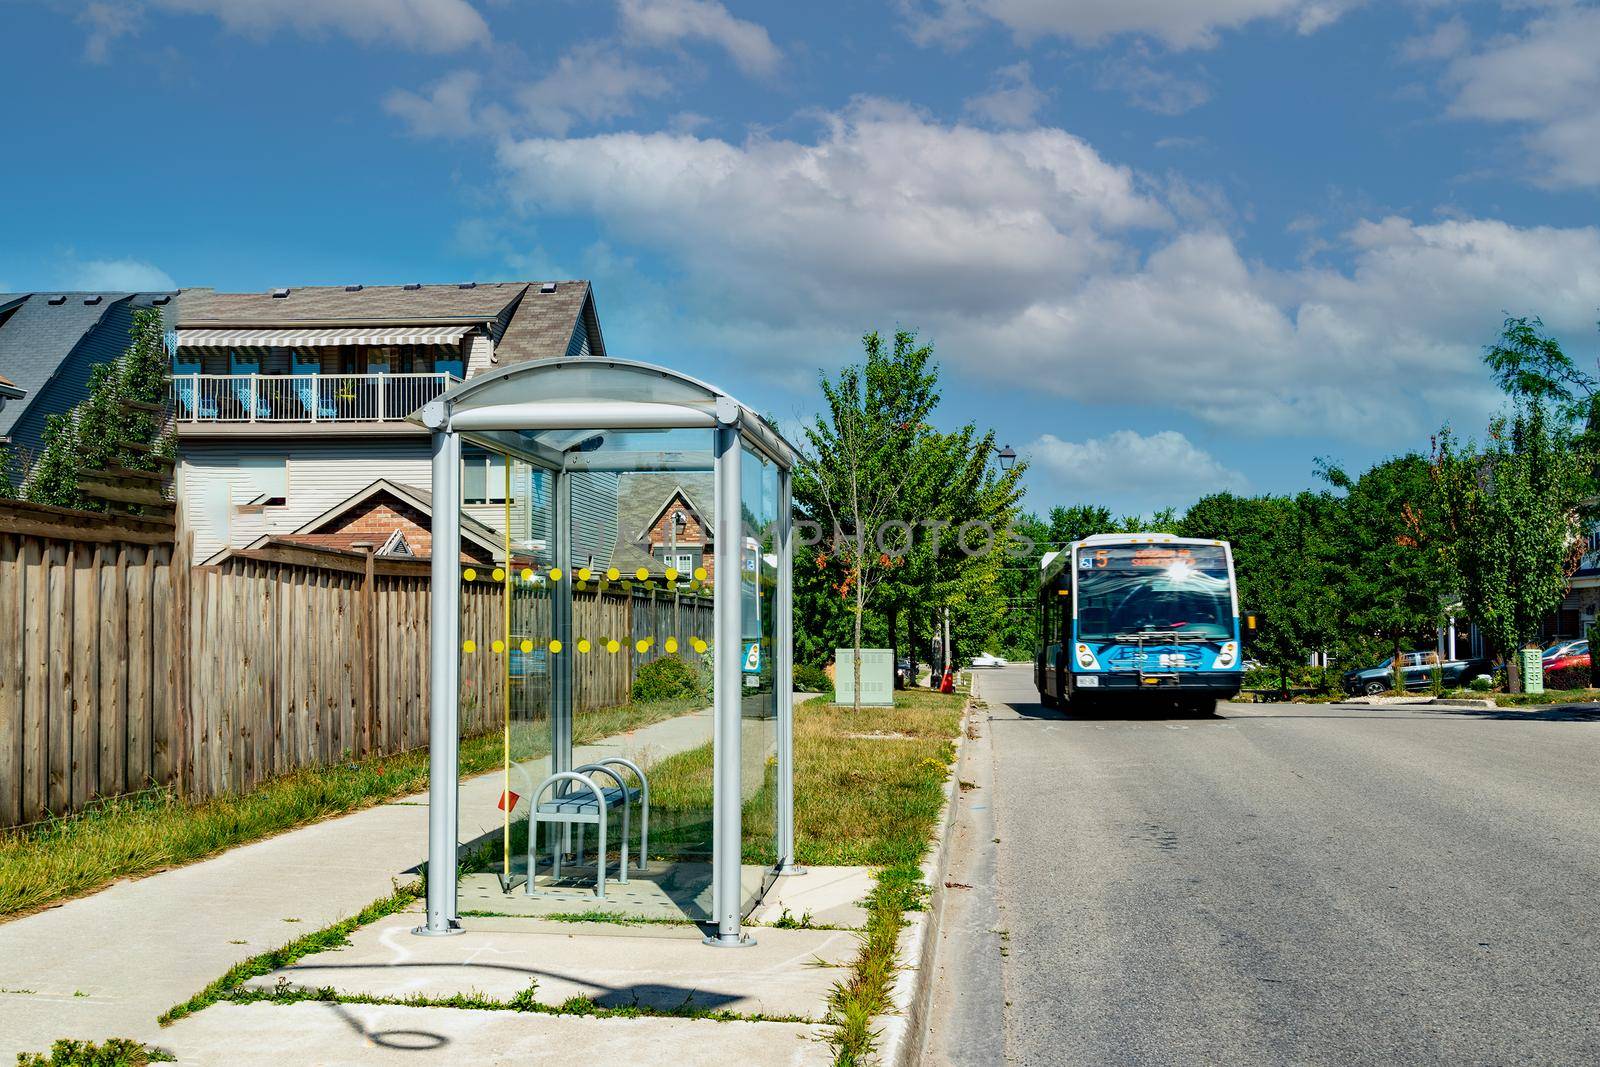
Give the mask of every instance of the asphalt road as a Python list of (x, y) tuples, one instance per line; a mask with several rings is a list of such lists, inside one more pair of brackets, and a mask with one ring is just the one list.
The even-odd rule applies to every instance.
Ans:
[(925, 1060), (935, 1063), (997, 1063), (1040, 1064), (1595, 1064), (1600, 1055), (1600, 713), (1351, 708), (1310, 705), (1223, 705), (1214, 719), (1082, 718), (1038, 706), (1027, 669), (1010, 668), (979, 675), (990, 718), (966, 757), (956, 864), (950, 878), (974, 888), (950, 890)]

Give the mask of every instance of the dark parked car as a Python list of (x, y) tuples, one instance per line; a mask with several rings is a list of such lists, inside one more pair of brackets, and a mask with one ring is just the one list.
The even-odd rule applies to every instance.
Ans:
[[(1403, 653), (1402, 676), (1407, 690), (1419, 690), (1431, 687), (1435, 665), (1440, 669), (1444, 686), (1464, 686), (1477, 676), (1490, 673), (1491, 665), (1485, 660), (1478, 659), (1458, 660), (1443, 660), (1433, 651)], [(1348, 672), (1343, 678), (1343, 688), (1347, 694), (1377, 695), (1393, 690), (1393, 657), (1380, 664), (1363, 670)]]

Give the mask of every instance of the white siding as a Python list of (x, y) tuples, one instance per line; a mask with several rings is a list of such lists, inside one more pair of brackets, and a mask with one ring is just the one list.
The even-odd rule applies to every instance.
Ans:
[(466, 375), (469, 379), (494, 368), (492, 356), (494, 349), (494, 342), (487, 336), (473, 334), (464, 339), (463, 343), (466, 347)]
[[(262, 535), (289, 533), (382, 477), (427, 491), (431, 486), (431, 463), (427, 438), (401, 441), (362, 441), (231, 443), (192, 442), (181, 446), (177, 473), (185, 527), (194, 533), (195, 560), (204, 561), (227, 547), (244, 547)], [(268, 507), (257, 513), (240, 513), (237, 506), (256, 495), (256, 472), (249, 468), (248, 459), (286, 457), (286, 504), (281, 507)]]
[[(176, 474), (185, 529), (193, 531), (195, 559), (202, 563), (228, 547), (244, 548), (263, 535), (289, 533), (382, 478), (431, 492), (431, 461), (426, 437), (411, 440), (256, 443), (193, 442), (182, 445)], [(581, 565), (591, 559), (606, 566), (617, 535), (617, 475), (578, 471), (573, 479), (573, 559)], [(519, 485), (514, 489), (513, 527), (547, 539), (548, 484), (542, 476), (518, 464)], [(263, 484), (262, 460), (285, 459), (284, 506), (242, 512), (239, 507), (259, 495)], [(465, 506), (464, 511), (498, 532), (504, 526), (505, 504)]]

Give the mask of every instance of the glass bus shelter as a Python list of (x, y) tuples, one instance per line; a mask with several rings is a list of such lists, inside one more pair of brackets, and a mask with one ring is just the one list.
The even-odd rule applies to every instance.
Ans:
[[(455, 386), (411, 416), (432, 433), (429, 857), (424, 935), (457, 932), (460, 837), (459, 738), (498, 733), (504, 750), (497, 837), (486, 851), (503, 892), (534, 895), (594, 887), (595, 828), (530, 822), (530, 811), (589, 788), (571, 777), (547, 784), (548, 775), (579, 772), (610, 788), (618, 778), (575, 764), (575, 749), (609, 731), (654, 730), (662, 751), (641, 768), (651, 790), (647, 854), (637, 805), (625, 840), (634, 868), (630, 877), (670, 895), (684, 913), (709, 928), (708, 944), (743, 945), (741, 921), (794, 859), (790, 474), (796, 453), (766, 421), (719, 389), (662, 367), (610, 359), (572, 358), (519, 363)], [(621, 858), (616, 824), (608, 840), (613, 895)], [(666, 696), (635, 686), (641, 680), (671, 689)], [(636, 788), (629, 770), (610, 767)]]

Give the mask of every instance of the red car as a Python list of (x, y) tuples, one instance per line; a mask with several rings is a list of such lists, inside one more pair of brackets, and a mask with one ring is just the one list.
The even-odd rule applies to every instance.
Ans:
[(1546, 669), (1553, 671), (1576, 667), (1587, 668), (1591, 666), (1591, 656), (1585, 647), (1583, 651), (1573, 650), (1556, 657)]

